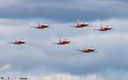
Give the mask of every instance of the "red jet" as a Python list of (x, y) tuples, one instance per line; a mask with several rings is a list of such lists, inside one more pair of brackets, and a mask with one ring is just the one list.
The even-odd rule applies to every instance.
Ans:
[(59, 37), (59, 42), (58, 43), (54, 43), (53, 41), (53, 44), (63, 45), (68, 44), (72, 41), (67, 41), (66, 39), (63, 41), (62, 42), (60, 38)]
[(49, 25), (44, 23), (45, 24), (41, 25), (40, 24), (38, 21), (38, 26), (30, 26), (33, 28), (39, 29), (50, 28)]
[(75, 26), (71, 26), (69, 27), (81, 28), (85, 27), (89, 25), (88, 23), (84, 23), (83, 21), (83, 23), (79, 23), (79, 20), (77, 20), (77, 25)]
[(102, 27), (102, 23), (101, 25), (101, 28), (99, 29), (95, 29), (93, 30), (105, 31), (113, 29), (111, 28), (113, 27), (108, 27), (108, 24), (107, 27)]
[(7, 42), (10, 43), (19, 45), (27, 43), (24, 41), (23, 42), (21, 38), (21, 40), (16, 40), (16, 38), (14, 42)]
[(82, 51), (80, 52), (86, 53), (95, 52), (96, 49), (88, 48), (87, 50), (84, 46), (84, 50), (76, 50), (78, 51)]

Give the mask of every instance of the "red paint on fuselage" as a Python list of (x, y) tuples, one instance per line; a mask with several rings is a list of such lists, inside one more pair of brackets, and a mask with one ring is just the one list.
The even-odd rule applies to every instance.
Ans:
[(25, 44), (25, 42), (23, 41), (17, 41), (13, 42), (13, 44)]
[(90, 24), (86, 24), (82, 23), (84, 24), (78, 24), (74, 27), (78, 28), (82, 28), (89, 25)]
[(60, 45), (64, 45), (70, 43), (70, 41), (58, 41), (60, 42), (56, 44)]
[(113, 28), (105, 27), (98, 30), (100, 31), (104, 31), (111, 30)]
[(88, 53), (93, 52), (97, 49), (88, 48), (87, 50), (84, 46), (84, 50), (77, 50), (82, 52), (84, 53)]
[(49, 25), (38, 25), (38, 27), (35, 27), (38, 29), (45, 28), (49, 27)]
[(93, 52), (96, 50), (94, 49), (86, 49), (82, 50), (82, 52), (87, 52), (85, 53)]

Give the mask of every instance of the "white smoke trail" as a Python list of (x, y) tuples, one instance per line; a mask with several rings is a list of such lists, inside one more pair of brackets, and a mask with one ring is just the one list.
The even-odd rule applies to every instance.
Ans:
[(9, 45), (12, 45), (10, 44), (3, 44), (5, 45), (1, 45), (0, 47), (5, 47)]
[(48, 57), (45, 59), (43, 58), (39, 60), (39, 59), (34, 61), (32, 60), (29, 62), (25, 61), (27, 62), (21, 63), (15, 63), (11, 65), (16, 66), (26, 66), (33, 65), (42, 64), (54, 62), (66, 59), (74, 56), (79, 54), (81, 52), (76, 52), (78, 53), (73, 53), (66, 55), (58, 56), (52, 57)]

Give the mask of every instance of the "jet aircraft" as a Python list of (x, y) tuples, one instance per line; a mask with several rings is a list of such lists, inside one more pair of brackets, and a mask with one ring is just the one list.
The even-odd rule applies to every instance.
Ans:
[(63, 41), (62, 42), (60, 38), (59, 37), (59, 42), (53, 42), (53, 44), (63, 45), (68, 44), (72, 41), (67, 41), (67, 39), (66, 39)]
[(50, 25), (45, 23), (41, 25), (40, 26), (40, 22), (38, 22), (38, 26), (31, 26), (31, 28), (41, 29), (48, 28), (52, 28), (48, 26)]
[(77, 20), (77, 24), (75, 26), (71, 26), (69, 27), (81, 28), (86, 27), (90, 24), (86, 23), (83, 23), (85, 22), (81, 23), (80, 24), (79, 20)]
[(7, 42), (10, 43), (19, 45), (23, 44), (26, 44), (26, 41), (21, 41), (24, 39), (18, 40), (16, 40), (16, 38), (14, 42)]
[(108, 27), (108, 24), (106, 27), (102, 27), (102, 23), (100, 29), (95, 29), (93, 30), (104, 31), (111, 30), (112, 28), (113, 27)]
[(83, 50), (79, 50), (79, 49), (76, 51), (82, 51), (80, 52), (86, 53), (95, 52), (96, 49), (89, 47), (91, 48), (86, 49), (85, 45)]

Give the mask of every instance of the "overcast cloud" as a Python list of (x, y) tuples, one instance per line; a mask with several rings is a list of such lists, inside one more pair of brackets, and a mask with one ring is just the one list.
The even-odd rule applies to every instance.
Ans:
[[(127, 62), (128, 58), (127, 50), (128, 44), (128, 39), (127, 35), (128, 35), (127, 29), (128, 23), (128, 19), (127, 12), (128, 14), (127, 6), (128, 4), (126, 0), (97, 0), (93, 1), (87, 0), (78, 0), (80, 1), (68, 0), (63, 1), (57, 0), (21, 0), (5, 0), (0, 2), (0, 43), (1, 52), (0, 61), (0, 75), (6, 77), (10, 76), (11, 78), (18, 77), (27, 77), (31, 80), (63, 80), (126, 80), (128, 75), (128, 66)], [(98, 53), (85, 54), (77, 52), (77, 49), (83, 49), (85, 44), (86, 48), (92, 47), (97, 49)], [(70, 27), (70, 25), (75, 25), (78, 18), (81, 22), (85, 22), (89, 23), (91, 27), (87, 27), (79, 29)], [(39, 20), (41, 24), (45, 23), (49, 24), (53, 28), (44, 29), (40, 30), (29, 27), (32, 26), (37, 26)], [(62, 46), (52, 44), (52, 42), (56, 42), (59, 40), (59, 36), (63, 40), (68, 39), (74, 44), (69, 44)], [(7, 43), (8, 41), (12, 42), (16, 39), (22, 39), (28, 43), (28, 45), (13, 45)], [(92, 30), (100, 28), (101, 22), (103, 26), (110, 25), (114, 30), (102, 32)]]
[(21, 18), (19, 19), (36, 18), (45, 18), (50, 19), (61, 22), (74, 22), (74, 20), (78, 19), (78, 18), (85, 21), (93, 21), (97, 19), (103, 20), (113, 18), (127, 18), (128, 11), (127, 10), (128, 3), (124, 1), (120, 1), (116, 0), (116, 1), (111, 0), (105, 1), (107, 0), (98, 0), (94, 1), (86, 0), (83, 1), (83, 0), (76, 1), (72, 0), (59, 1), (55, 0), (56, 1), (51, 0), (45, 1), (47, 0), (36, 0), (38, 1), (32, 0), (33, 1), (26, 0), (28, 1), (24, 0), (20, 1), (21, 0), (12, 0), (8, 1), (1, 1), (0, 14), (0, 18), (7, 18), (16, 19)]

